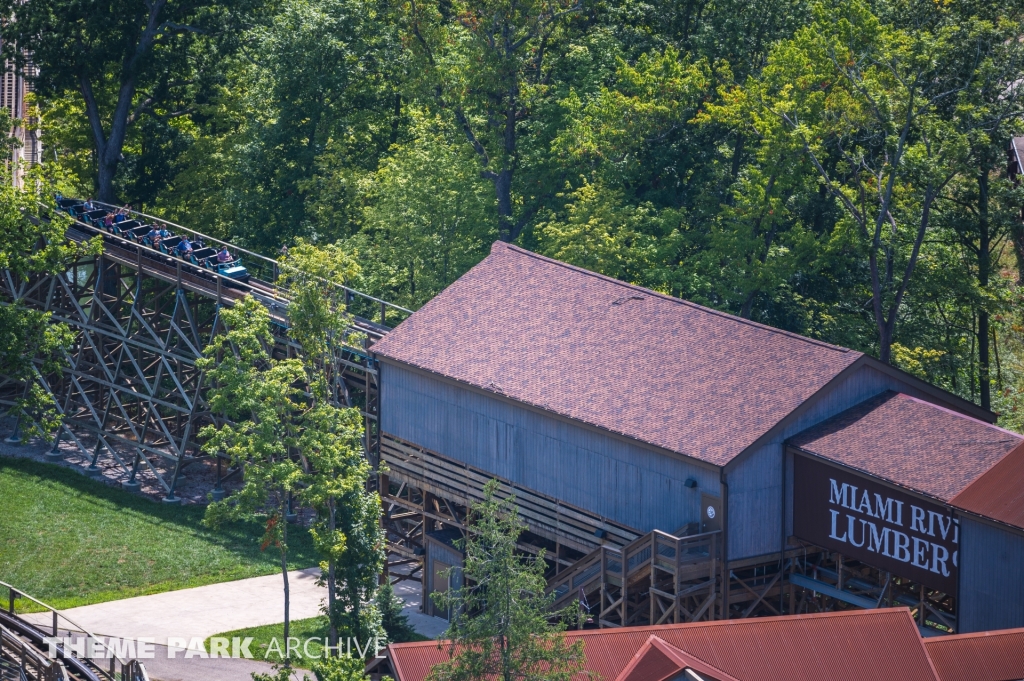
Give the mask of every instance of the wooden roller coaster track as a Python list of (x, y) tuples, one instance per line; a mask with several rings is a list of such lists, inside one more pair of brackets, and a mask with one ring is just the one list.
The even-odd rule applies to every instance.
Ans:
[[(94, 472), (103, 458), (124, 470), (126, 487), (138, 486), (139, 471), (147, 469), (172, 502), (184, 468), (206, 458), (195, 438), (202, 425), (217, 421), (205, 403), (202, 374), (194, 362), (221, 327), (220, 310), (251, 294), (269, 309), (276, 338), (275, 356), (293, 356), (298, 347), (287, 335), (290, 292), (276, 283), (282, 265), (271, 259), (161, 219), (179, 234), (188, 234), (209, 244), (224, 245), (242, 257), (251, 276), (244, 282), (156, 250), (76, 218), (66, 232), (67, 239), (80, 242), (99, 236), (103, 243), (102, 255), (84, 257), (59, 274), (18, 281), (7, 271), (0, 272), (0, 297), (52, 313), (54, 320), (65, 323), (76, 334), (60, 375), (36, 375), (63, 416), (62, 426), (53, 443), (52, 455), (60, 457), (60, 440), (67, 439), (89, 458)], [(336, 403), (360, 408), (365, 418), (365, 447), (372, 461), (378, 452), (378, 369), (368, 347), (409, 314), (408, 310), (344, 286), (337, 286), (338, 296), (352, 316), (361, 347), (337, 344), (329, 377)], [(0, 405), (13, 405), (24, 395), (25, 384), (0, 376)], [(139, 222), (156, 220), (150, 215), (131, 213)], [(231, 476), (238, 471), (226, 471), (216, 482)], [(51, 219), (44, 210), (39, 219)]]

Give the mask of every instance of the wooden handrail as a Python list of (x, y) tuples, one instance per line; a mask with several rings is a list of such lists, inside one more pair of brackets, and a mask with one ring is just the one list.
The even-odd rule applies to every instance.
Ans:
[[(715, 545), (717, 536), (721, 534), (719, 530), (683, 537), (676, 537), (659, 530), (655, 530), (638, 538), (620, 549), (606, 545), (599, 547), (576, 562), (572, 567), (549, 580), (547, 593), (556, 593), (555, 606), (559, 607), (571, 596), (600, 577), (602, 573), (600, 569), (583, 581), (577, 581), (579, 576), (584, 574), (596, 564), (605, 564), (607, 558), (617, 558), (620, 567), (618, 571), (603, 571), (626, 582), (630, 577), (645, 568), (660, 555), (658, 546), (669, 545), (673, 551), (672, 560), (674, 565), (708, 563), (715, 559)], [(707, 553), (696, 553), (693, 560), (682, 561), (683, 552), (707, 546)], [(638, 556), (644, 556), (639, 560), (633, 560)]]

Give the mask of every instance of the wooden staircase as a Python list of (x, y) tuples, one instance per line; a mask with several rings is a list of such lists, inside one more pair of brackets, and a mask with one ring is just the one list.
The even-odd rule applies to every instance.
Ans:
[(717, 576), (720, 565), (720, 531), (679, 537), (655, 530), (621, 547), (603, 545), (577, 561), (574, 565), (549, 580), (547, 592), (555, 594), (554, 608), (561, 609), (578, 599), (589, 610), (594, 621), (599, 627), (608, 627), (687, 622), (714, 618)]

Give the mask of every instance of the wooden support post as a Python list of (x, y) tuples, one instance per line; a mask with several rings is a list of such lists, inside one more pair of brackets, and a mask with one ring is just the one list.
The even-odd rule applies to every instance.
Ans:
[[(788, 614), (794, 614), (795, 608), (795, 593), (794, 586), (790, 578), (788, 585), (789, 598), (788, 609)], [(794, 573), (796, 560), (795, 557), (790, 563), (789, 569), (790, 577)]]
[(621, 600), (620, 605), (620, 626), (624, 627), (627, 626), (627, 618), (628, 614), (627, 607), (628, 585), (628, 556), (624, 547), (621, 554), (620, 566), (621, 580), (620, 596)]

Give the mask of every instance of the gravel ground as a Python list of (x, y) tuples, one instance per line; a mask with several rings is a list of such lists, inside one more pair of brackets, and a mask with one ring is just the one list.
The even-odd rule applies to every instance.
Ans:
[[(0, 457), (19, 457), (62, 466), (86, 475), (96, 447), (96, 439), (79, 436), (85, 452), (64, 433), (59, 445), (59, 457), (50, 457), (52, 441), (25, 440), (17, 444), (6, 442), (14, 428), (14, 419), (4, 416), (0, 421)], [(129, 471), (110, 453), (103, 450), (96, 464), (100, 470), (91, 475), (97, 480), (113, 487), (120, 487), (157, 501), (163, 500), (166, 496), (166, 491), (152, 471), (143, 461), (140, 465), (136, 479), (141, 485), (135, 489), (123, 486), (129, 479)], [(182, 472), (174, 493), (185, 504), (208, 504), (207, 496), (215, 485), (217, 477), (216, 463), (210, 459), (190, 463)], [(173, 475), (173, 461), (161, 459), (153, 462), (156, 457), (150, 456), (151, 462), (168, 483)], [(116, 453), (127, 466), (132, 466), (134, 452), (129, 447), (119, 446)], [(229, 493), (238, 487), (239, 481), (234, 478), (224, 483), (225, 490)]]

